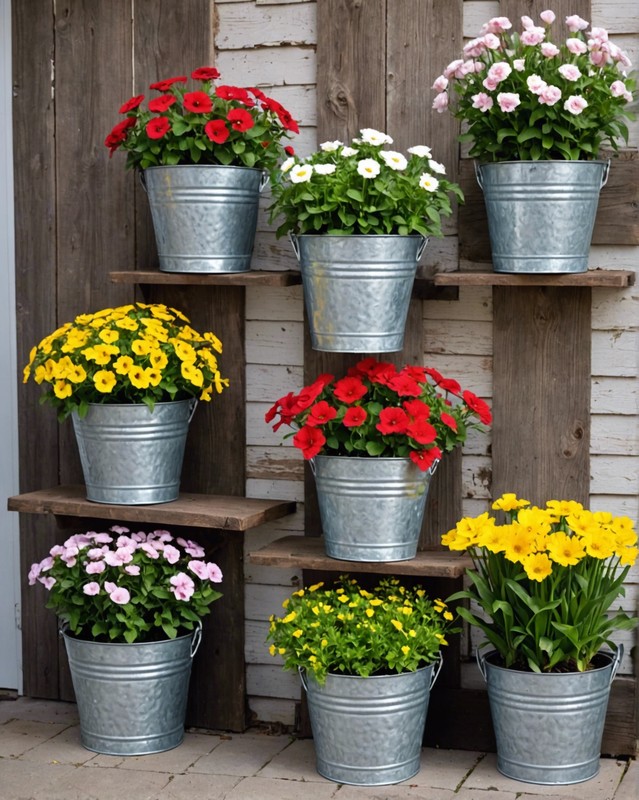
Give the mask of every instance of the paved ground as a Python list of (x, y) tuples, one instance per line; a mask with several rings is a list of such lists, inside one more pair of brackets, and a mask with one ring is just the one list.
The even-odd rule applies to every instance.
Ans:
[(0, 800), (409, 800), (602, 800), (639, 800), (639, 762), (602, 759), (599, 776), (587, 782), (566, 787), (543, 787), (505, 779), (495, 769), (495, 755), (475, 752), (424, 749), (419, 774), (404, 784), (371, 788), (343, 786), (324, 779), (316, 773), (312, 741), (256, 731), (239, 734), (187, 732), (184, 743), (174, 750), (156, 755), (126, 758), (98, 755), (81, 747), (76, 709), (73, 704), (23, 699), (0, 701)]

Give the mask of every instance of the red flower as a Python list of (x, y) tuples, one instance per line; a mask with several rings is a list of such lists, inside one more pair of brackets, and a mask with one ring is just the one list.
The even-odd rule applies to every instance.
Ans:
[(395, 407), (381, 409), (379, 416), (379, 422), (375, 427), (383, 434), (401, 434), (406, 432), (409, 422), (409, 418), (403, 409)]
[(418, 399), (407, 401), (403, 402), (403, 407), (413, 420), (424, 419), (428, 419), (430, 412), (430, 408), (426, 403)]
[(419, 419), (408, 425), (406, 432), (410, 437), (420, 444), (429, 444), (435, 441), (437, 437), (437, 432), (434, 426), (424, 419)]
[(139, 95), (131, 98), (122, 105), (119, 110), (119, 113), (124, 114), (137, 108), (141, 103), (144, 99), (144, 95)]
[(172, 105), (176, 102), (175, 96), (171, 94), (164, 94), (149, 101), (148, 106), (150, 112), (157, 113), (163, 113)]
[(347, 410), (343, 418), (343, 426), (352, 428), (361, 426), (367, 420), (367, 414), (364, 408), (357, 406), (350, 406)]
[(220, 73), (216, 68), (210, 67), (202, 67), (195, 70), (191, 73), (191, 77), (195, 80), (201, 80), (203, 81), (214, 80), (220, 77)]
[(210, 140), (218, 144), (222, 144), (227, 140), (230, 133), (224, 121), (218, 119), (207, 122), (203, 129)]
[(422, 390), (418, 382), (403, 371), (402, 372), (392, 377), (388, 382), (388, 386), (400, 396), (408, 396), (419, 397)]
[(105, 139), (104, 143), (110, 150), (110, 158), (117, 148), (127, 139), (127, 130), (135, 125), (135, 119), (131, 117), (127, 117), (127, 118), (116, 124), (112, 130)]
[(187, 76), (178, 76), (151, 84), (149, 88), (153, 90), (157, 90), (163, 92), (168, 91), (173, 84), (178, 83), (187, 83)]
[(305, 423), (310, 426), (315, 426), (322, 425), (335, 418), (337, 414), (336, 409), (330, 406), (326, 401), (322, 400), (311, 407), (309, 415)]
[(262, 107), (267, 110), (274, 112), (278, 117), (282, 125), (285, 129), (295, 133), (299, 133), (299, 128), (297, 123), (293, 118), (289, 111), (283, 107), (280, 103), (271, 98), (267, 98), (262, 101)]
[(243, 103), (246, 105), (251, 106), (255, 105), (254, 100), (251, 98), (246, 89), (240, 87), (223, 85), (215, 88), (215, 94), (220, 98), (224, 100), (235, 100)]
[(355, 366), (349, 370), (349, 374), (354, 374), (365, 375), (369, 377), (374, 374), (380, 363), (374, 357), (369, 357), (358, 362)]
[(183, 99), (184, 108), (188, 111), (196, 113), (209, 113), (212, 109), (212, 101), (210, 97), (206, 92), (200, 91), (186, 92)]
[(170, 125), (169, 120), (165, 117), (157, 117), (150, 120), (147, 124), (145, 128), (147, 134), (150, 139), (161, 139), (170, 129)]
[(406, 365), (402, 371), (402, 374), (405, 374), (413, 379), (423, 384), (426, 380), (426, 368), (413, 365)]
[(439, 384), (443, 377), (436, 369), (432, 368), (425, 367), (424, 372), (432, 378), (435, 383)]
[(248, 89), (255, 97), (261, 101), (266, 100), (267, 96), (259, 89), (254, 87), (249, 87)]
[(284, 149), (285, 153), (289, 156), (293, 156), (295, 155), (295, 151), (293, 147), (291, 146), (285, 146)]
[(345, 377), (335, 383), (333, 394), (338, 400), (349, 404), (355, 402), (363, 397), (366, 393), (367, 389), (360, 379), (353, 377)]
[(450, 415), (443, 411), (440, 416), (441, 421), (448, 427), (455, 432), (458, 430), (457, 421)]
[(295, 446), (302, 450), (303, 456), (306, 459), (314, 458), (320, 451), (325, 443), (326, 439), (322, 432), (316, 427), (306, 425), (299, 430), (292, 439)]
[(232, 128), (237, 131), (244, 132), (254, 127), (254, 120), (250, 113), (244, 109), (232, 109), (227, 115), (227, 119), (231, 124)]
[(469, 391), (464, 391), (462, 396), (464, 401), (469, 407), (479, 418), (481, 423), (489, 425), (492, 420), (492, 415), (489, 407), (487, 403), (479, 398), (473, 393)]
[(328, 377), (331, 381), (333, 376), (322, 375), (311, 385), (303, 388), (298, 395), (296, 399), (296, 409), (295, 413), (299, 413), (312, 405), (323, 390), (326, 384), (325, 379)]
[(380, 362), (370, 370), (369, 375), (371, 382), (387, 386), (389, 385), (389, 381), (397, 374), (397, 370), (394, 364), (384, 362)]
[(410, 459), (418, 466), (421, 471), (427, 471), (436, 460), (441, 459), (441, 451), (438, 447), (434, 447), (427, 450), (411, 451), (409, 455)]
[(438, 382), (439, 387), (445, 391), (453, 394), (457, 396), (461, 396), (461, 386), (456, 380), (452, 379), (445, 378), (441, 378)]

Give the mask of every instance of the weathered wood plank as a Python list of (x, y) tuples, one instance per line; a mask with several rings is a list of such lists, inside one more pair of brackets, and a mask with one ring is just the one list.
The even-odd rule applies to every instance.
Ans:
[(545, 502), (550, 496), (588, 502), (590, 483), (589, 449), (590, 433), (590, 289), (583, 287), (568, 289), (495, 287), (493, 291), (494, 322), (493, 461), (493, 495), (498, 496), (504, 492), (514, 492), (537, 504)]
[(248, 560), (252, 563), (268, 566), (298, 566), (304, 569), (344, 573), (369, 573), (454, 578), (461, 577), (470, 565), (470, 559), (446, 551), (433, 552), (419, 551), (415, 559), (393, 563), (381, 562), (363, 562), (345, 561), (328, 557), (325, 553), (323, 539), (319, 537), (303, 536), (289, 536), (281, 539), (259, 550), (248, 555)]
[(241, 273), (172, 273), (149, 270), (139, 270), (135, 271), (111, 271), (110, 276), (113, 283), (144, 285), (181, 285), (204, 286), (261, 286), (284, 287), (296, 285), (301, 283), (300, 273), (293, 271), (267, 271), (253, 270)]
[(502, 286), (525, 287), (537, 286), (596, 287), (612, 287), (625, 288), (635, 284), (635, 272), (631, 270), (618, 270), (598, 269), (580, 273), (550, 274), (552, 273), (526, 274), (483, 272), (452, 272), (440, 273), (434, 276), (435, 285), (480, 286)]
[(261, 7), (253, 2), (246, 2), (241, 4), (223, 5), (218, 9), (219, 28), (216, 37), (216, 46), (221, 49), (232, 49), (253, 48), (258, 46), (297, 45), (311, 45), (316, 43), (316, 25), (315, 4), (305, 3), (289, 8), (285, 6), (271, 7)]

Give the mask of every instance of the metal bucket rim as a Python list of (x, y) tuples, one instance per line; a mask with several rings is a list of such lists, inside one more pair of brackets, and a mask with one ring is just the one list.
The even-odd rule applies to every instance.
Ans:
[[(374, 675), (366, 676), (327, 672), (327, 678), (349, 681), (360, 681), (365, 678), (366, 681), (375, 680), (384, 680), (418, 674), (434, 668), (442, 661), (442, 656), (440, 652), (434, 661), (415, 670), (408, 670), (398, 673), (392, 673), (381, 675)], [(314, 680), (317, 685), (321, 686), (308, 671), (303, 667), (299, 666), (298, 671), (303, 684), (306, 686), (305, 682), (309, 676)]]
[[(142, 402), (120, 403), (89, 403), (87, 404), (89, 408), (116, 408), (118, 409), (136, 407), (135, 408), (145, 407), (152, 413), (148, 406)], [(160, 406), (164, 407), (173, 406), (180, 404), (188, 403), (197, 398), (190, 398), (192, 397), (179, 400), (167, 401), (156, 401), (154, 407)], [(72, 413), (77, 414), (77, 410)]]
[(355, 456), (343, 455), (320, 454), (309, 460), (326, 459), (348, 461), (354, 461), (356, 460), (364, 462), (390, 462), (392, 463), (407, 462), (413, 463), (411, 459), (407, 456)]
[(502, 165), (532, 165), (541, 165), (545, 164), (554, 165), (558, 164), (601, 165), (611, 164), (610, 159), (575, 160), (547, 159), (539, 160), (525, 159), (523, 160), (515, 160), (491, 162), (486, 162), (476, 161), (477, 165), (482, 168), (489, 167), (498, 167)]
[[(135, 642), (100, 642), (93, 639), (84, 638), (76, 636), (68, 632), (68, 624), (64, 621), (59, 628), (59, 635), (73, 642), (80, 642), (98, 646), (111, 648), (124, 646), (129, 647), (137, 645), (141, 646), (146, 645), (161, 645), (167, 643), (178, 642), (187, 639), (193, 639), (198, 635), (201, 639), (201, 634), (202, 626), (201, 621), (192, 632), (173, 638), (165, 638), (153, 641)], [(199, 648), (199, 637), (197, 644)]]
[(262, 173), (266, 170), (256, 167), (251, 167), (239, 165), (207, 164), (178, 164), (174, 165), (157, 165), (148, 167), (140, 171), (143, 172), (158, 170), (227, 170), (248, 171)]
[(294, 234), (297, 239), (325, 239), (329, 238), (334, 239), (364, 240), (381, 239), (389, 239), (394, 240), (399, 238), (404, 239), (422, 239), (427, 238), (420, 234), (335, 234), (326, 233), (322, 234)]
[(623, 655), (623, 648), (620, 644), (616, 652), (600, 650), (596, 655), (607, 658), (609, 662), (601, 667), (597, 667), (581, 672), (577, 670), (570, 672), (556, 672), (538, 673), (530, 671), (504, 667), (500, 665), (492, 663), (489, 659), (498, 654), (497, 650), (491, 650), (484, 654), (477, 653), (477, 660), (480, 665), (480, 669), (485, 679), (485, 674), (482, 669), (488, 667), (493, 670), (512, 674), (527, 675), (541, 678), (550, 677), (558, 679), (568, 679), (580, 674), (584, 675), (588, 675), (607, 670), (615, 663), (615, 660)]

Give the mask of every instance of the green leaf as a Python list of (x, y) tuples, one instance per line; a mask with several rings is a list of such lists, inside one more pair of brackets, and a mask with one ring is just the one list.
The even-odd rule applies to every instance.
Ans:
[(362, 193), (360, 191), (353, 188), (348, 188), (345, 194), (350, 198), (359, 202), (363, 202), (364, 200)]

